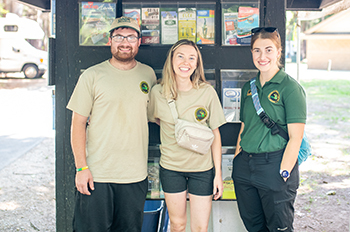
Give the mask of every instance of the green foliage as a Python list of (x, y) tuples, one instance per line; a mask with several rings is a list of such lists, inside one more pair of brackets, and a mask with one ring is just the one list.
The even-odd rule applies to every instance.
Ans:
[(314, 97), (329, 96), (334, 96), (343, 97), (350, 96), (350, 81), (348, 80), (315, 80), (307, 82), (305, 81), (300, 82), (305, 89), (308, 94), (308, 95), (312, 95)]

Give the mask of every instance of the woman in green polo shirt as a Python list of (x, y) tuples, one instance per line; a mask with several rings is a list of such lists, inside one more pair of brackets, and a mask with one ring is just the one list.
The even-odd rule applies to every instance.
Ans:
[(249, 81), (242, 87), (240, 119), (242, 124), (237, 143), (237, 147), (233, 165), (232, 177), (234, 181), (238, 205), (240, 214), (246, 228), (249, 232), (260, 231), (293, 231), (294, 203), (299, 183), (299, 172), (297, 160), (299, 150), (303, 136), (304, 127), (306, 122), (306, 100), (305, 93), (301, 85), (282, 70), (280, 62), (282, 51), (281, 40), (277, 28), (252, 28), (251, 49), (254, 64), (259, 71), (256, 80), (256, 87), (261, 106), (269, 117), (288, 133), (289, 137), (288, 141), (277, 134), (273, 135), (270, 128), (265, 125), (257, 114), (254, 105)]

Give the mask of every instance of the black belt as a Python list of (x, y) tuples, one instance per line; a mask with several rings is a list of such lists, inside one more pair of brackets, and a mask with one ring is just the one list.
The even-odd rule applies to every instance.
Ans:
[(278, 154), (284, 151), (285, 149), (286, 148), (276, 151), (271, 152), (257, 153), (249, 153), (243, 150), (242, 149), (242, 153), (248, 154), (249, 155), (258, 156), (265, 155), (263, 156), (269, 155), (273, 155)]

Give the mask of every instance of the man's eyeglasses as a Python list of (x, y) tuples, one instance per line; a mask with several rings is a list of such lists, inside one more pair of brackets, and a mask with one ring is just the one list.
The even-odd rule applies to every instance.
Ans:
[(253, 35), (262, 31), (263, 30), (267, 32), (272, 33), (278, 30), (276, 29), (278, 28), (272, 27), (258, 27), (251, 29), (252, 36)]
[(111, 36), (111, 39), (115, 42), (121, 43), (119, 42), (121, 42), (126, 38), (129, 43), (133, 43), (137, 42), (137, 41), (139, 37), (131, 35), (132, 36), (113, 35), (115, 36)]

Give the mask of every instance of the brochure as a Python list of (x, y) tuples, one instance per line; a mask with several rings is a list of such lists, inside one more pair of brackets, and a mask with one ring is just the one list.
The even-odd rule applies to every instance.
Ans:
[(227, 122), (239, 122), (240, 116), (240, 106), (241, 92), (241, 88), (223, 88), (223, 109), (225, 117)]
[(215, 10), (197, 10), (197, 44), (214, 44), (215, 38)]
[(142, 30), (142, 34), (141, 43), (144, 44), (158, 44), (160, 41), (159, 30)]
[(136, 22), (140, 23), (138, 24), (141, 25), (141, 20), (140, 9), (133, 8), (131, 9), (124, 9), (123, 15), (134, 19), (138, 21)]
[(241, 44), (242, 45), (250, 45), (251, 37), (251, 29), (259, 26), (259, 8), (247, 7), (239, 7), (238, 12), (238, 28), (237, 43)]
[(239, 13), (224, 13), (224, 45), (238, 45), (237, 40), (238, 14)]
[(142, 8), (142, 21), (141, 25), (142, 43), (145, 44), (155, 44), (160, 42), (159, 37), (160, 33), (159, 28), (160, 28), (159, 23), (160, 23), (159, 12), (159, 8)]
[(178, 39), (178, 15), (176, 10), (161, 10), (161, 28), (162, 32), (161, 37), (161, 43), (164, 44), (174, 44)]
[(179, 40), (182, 39), (188, 39), (194, 41), (192, 42), (196, 42), (196, 8), (180, 8), (178, 9), (179, 15)]
[(116, 17), (116, 3), (86, 2), (80, 2), (80, 21), (79, 40), (79, 44), (83, 46), (99, 46), (108, 45), (109, 32), (110, 26)]
[(223, 199), (236, 199), (236, 195), (234, 189), (234, 185), (233, 180), (231, 176), (232, 172), (232, 166), (234, 154), (230, 155), (223, 155), (222, 158), (222, 170), (223, 184), (224, 188), (222, 197), (220, 198)]

